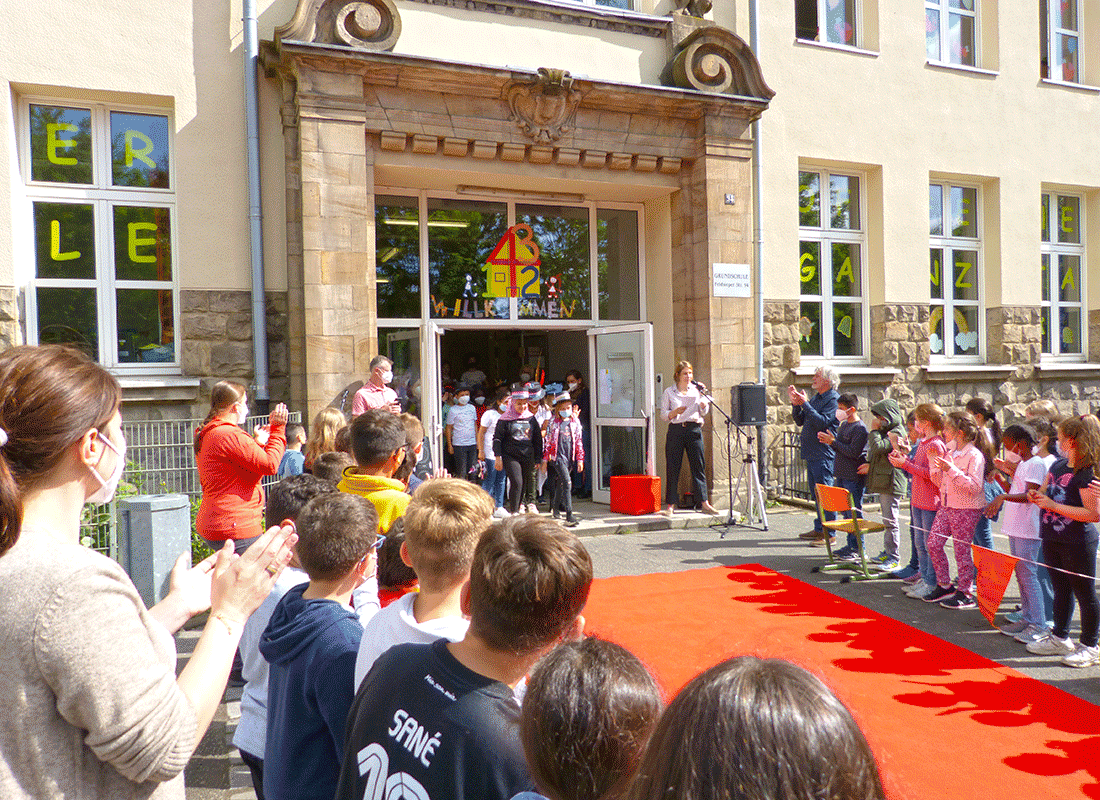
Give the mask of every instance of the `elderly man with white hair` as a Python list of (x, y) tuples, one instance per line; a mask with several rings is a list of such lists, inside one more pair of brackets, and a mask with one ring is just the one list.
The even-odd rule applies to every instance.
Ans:
[[(794, 422), (802, 427), (800, 440), (802, 457), (806, 462), (811, 493), (815, 484), (832, 485), (835, 452), (832, 446), (819, 440), (818, 434), (824, 431), (834, 435), (839, 423), (837, 415), (840, 377), (832, 367), (822, 366), (815, 371), (812, 384), (815, 394), (812, 398), (808, 398), (806, 393), (798, 390), (792, 385), (788, 387)], [(821, 526), (821, 513), (814, 517), (814, 530), (800, 535), (815, 545), (824, 544), (826, 535)], [(826, 512), (825, 517), (830, 520), (836, 518), (832, 512)]]

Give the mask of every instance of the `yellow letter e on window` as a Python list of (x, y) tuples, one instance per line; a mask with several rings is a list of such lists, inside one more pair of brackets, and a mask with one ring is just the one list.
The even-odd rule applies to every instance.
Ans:
[(58, 132), (78, 132), (78, 126), (67, 123), (47, 123), (47, 157), (50, 163), (61, 166), (72, 166), (78, 163), (78, 158), (58, 155), (58, 149), (63, 148), (70, 148), (76, 146), (76, 141), (72, 139), (63, 139), (58, 136)]
[(156, 263), (156, 255), (139, 255), (137, 248), (156, 245), (156, 237), (138, 236), (138, 231), (157, 231), (157, 223), (145, 222), (130, 222), (128, 226), (128, 254), (131, 261), (135, 263)]

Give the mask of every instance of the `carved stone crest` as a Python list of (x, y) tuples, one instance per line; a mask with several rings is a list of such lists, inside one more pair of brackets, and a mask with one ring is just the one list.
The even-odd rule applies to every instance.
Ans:
[(537, 143), (550, 144), (572, 129), (574, 116), (582, 98), (581, 92), (573, 88), (573, 78), (567, 70), (539, 68), (537, 80), (532, 83), (514, 83), (505, 88), (505, 97), (512, 114), (511, 118), (525, 134)]
[(666, 69), (667, 82), (684, 89), (716, 93), (722, 93), (770, 100), (775, 94), (764, 80), (759, 63), (747, 44), (734, 33), (718, 26), (706, 25), (696, 29), (679, 43), (674, 57)]
[(401, 20), (394, 0), (299, 0), (293, 20), (275, 30), (276, 39), (350, 46), (375, 51), (391, 50), (396, 43), (401, 31)]

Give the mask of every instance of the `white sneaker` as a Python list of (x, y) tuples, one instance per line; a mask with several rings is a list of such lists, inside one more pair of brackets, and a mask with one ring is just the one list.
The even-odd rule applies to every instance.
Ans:
[(1002, 634), (1013, 637), (1017, 634), (1020, 633), (1029, 627), (1029, 624), (1023, 621), (1018, 622), (1010, 622), (997, 628)]
[(1013, 636), (1016, 641), (1026, 644), (1030, 642), (1034, 642), (1045, 637), (1049, 634), (1049, 629), (1029, 624), (1026, 628)]
[(493, 513), (493, 517), (497, 519), (505, 519), (511, 516), (510, 512), (502, 506), (503, 507), (496, 508)]
[(539, 514), (539, 511), (537, 505), (533, 503), (529, 503), (526, 507), (526, 513), (535, 515)]
[(922, 599), (925, 597), (937, 588), (935, 584), (930, 584), (921, 580), (921, 581), (905, 591), (905, 594), (910, 597), (916, 599)]
[(1086, 646), (1082, 644), (1078, 644), (1074, 652), (1064, 657), (1061, 661), (1066, 665), (1078, 668), (1092, 666), (1100, 663), (1100, 647), (1096, 646)]
[(1075, 652), (1075, 647), (1073, 643), (1069, 638), (1063, 639), (1058, 638), (1051, 631), (1047, 635), (1037, 641), (1028, 643), (1026, 646), (1027, 651), (1035, 654), (1044, 655), (1060, 655), (1064, 656)]

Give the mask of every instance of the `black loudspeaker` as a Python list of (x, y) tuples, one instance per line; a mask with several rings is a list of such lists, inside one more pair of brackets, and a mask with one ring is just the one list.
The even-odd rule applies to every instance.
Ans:
[(758, 426), (766, 424), (765, 385), (745, 382), (731, 388), (731, 416), (735, 424), (741, 426)]

